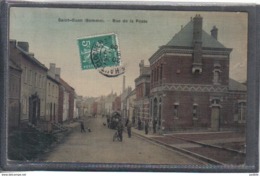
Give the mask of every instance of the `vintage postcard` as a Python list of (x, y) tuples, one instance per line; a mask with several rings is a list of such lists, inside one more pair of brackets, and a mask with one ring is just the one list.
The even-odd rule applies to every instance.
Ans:
[(9, 28), (9, 72), (8, 157), (8, 161), (26, 162), (100, 164), (112, 164), (166, 166), (197, 166), (203, 168), (218, 166), (231, 167), (245, 167), (247, 154), (246, 143), (246, 130), (248, 103), (247, 71), (248, 61), (248, 12), (179, 11), (73, 8), (10, 7)]

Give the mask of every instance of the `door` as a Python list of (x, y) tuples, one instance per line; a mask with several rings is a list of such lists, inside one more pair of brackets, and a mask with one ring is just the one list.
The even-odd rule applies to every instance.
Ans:
[(220, 108), (216, 106), (217, 107), (212, 107), (211, 116), (211, 129), (215, 131), (219, 131), (219, 127), (220, 115)]

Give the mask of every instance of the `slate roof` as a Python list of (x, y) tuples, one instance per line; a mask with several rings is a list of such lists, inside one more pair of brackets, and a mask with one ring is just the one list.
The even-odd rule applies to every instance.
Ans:
[[(193, 47), (193, 21), (191, 21), (187, 24), (176, 34), (175, 35), (166, 45), (167, 46), (176, 46), (189, 47)], [(226, 47), (213, 37), (202, 29), (202, 47), (219, 48), (226, 48)]]
[(21, 67), (15, 63), (16, 62), (11, 59), (9, 59), (9, 67), (10, 67), (19, 71), (22, 71)]
[(61, 78), (59, 78), (59, 83), (66, 87), (67, 88), (68, 88), (74, 91), (74, 88), (72, 87), (65, 81)]
[(39, 66), (47, 71), (48, 69), (46, 66), (36, 59), (33, 55), (33, 53), (30, 53), (25, 51), (20, 47), (17, 45), (16, 47), (21, 53), (23, 55), (32, 62)]
[(239, 81), (236, 81), (230, 78), (229, 81), (229, 90), (232, 91), (246, 91), (247, 89), (246, 85), (243, 84), (238, 82)]

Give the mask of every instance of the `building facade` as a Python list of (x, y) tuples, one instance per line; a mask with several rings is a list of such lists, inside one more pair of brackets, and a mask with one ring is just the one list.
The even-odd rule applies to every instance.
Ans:
[(144, 60), (141, 60), (141, 61), (139, 65), (140, 72), (139, 77), (135, 79), (135, 92), (136, 96), (135, 107), (135, 119), (134, 121), (136, 122), (141, 121), (143, 125), (145, 120), (151, 122), (150, 113), (150, 106), (149, 102), (150, 90), (150, 67), (144, 65)]
[(113, 103), (115, 100), (117, 96), (117, 94), (112, 92), (108, 95), (107, 95), (104, 101), (105, 105), (104, 104), (105, 108), (104, 106), (105, 110), (105, 115), (111, 115), (114, 110), (113, 109)]
[(58, 106), (59, 104), (58, 113), (58, 119), (59, 123), (62, 123), (66, 121), (71, 121), (73, 120), (74, 112), (74, 104), (75, 92), (74, 88), (73, 88), (66, 82), (60, 77), (59, 80), (59, 99)]
[(126, 97), (126, 104), (127, 114), (127, 118), (132, 121), (133, 124), (136, 124), (136, 116), (135, 112), (137, 108), (135, 105), (136, 98), (136, 94), (135, 89)]
[(199, 129), (204, 129), (216, 131), (226, 128), (236, 127), (238, 123), (242, 124), (245, 117), (246, 97), (246, 86), (236, 81), (229, 78), (229, 66), (231, 49), (226, 47), (217, 40), (218, 30), (215, 25), (211, 31), (211, 35), (203, 30), (203, 20), (200, 15), (196, 15), (190, 22), (165, 45), (160, 47), (149, 59), (151, 70), (150, 109), (150, 114), (152, 118), (156, 123), (157, 129), (164, 131)]
[(46, 85), (47, 73), (48, 69), (34, 57), (34, 54), (29, 52), (29, 46), (28, 42), (18, 42), (15, 40), (10, 40), (10, 58), (22, 69), (21, 82), (21, 92), (20, 97), (21, 101), (20, 116), (20, 120), (21, 126), (28, 123), (33, 125), (38, 126), (41, 120), (45, 119), (45, 114), (46, 92)]
[(9, 59), (9, 107), (8, 105), (9, 111), (8, 126), (9, 130), (19, 127), (20, 121), (20, 106), (21, 88), (21, 79), (22, 69), (11, 59)]
[(52, 124), (54, 123), (58, 123), (58, 119), (59, 95), (59, 80), (60, 68), (56, 68), (55, 64), (53, 63), (51, 63), (47, 75), (46, 94), (46, 113), (45, 122), (47, 126), (46, 129), (48, 131), (52, 131)]

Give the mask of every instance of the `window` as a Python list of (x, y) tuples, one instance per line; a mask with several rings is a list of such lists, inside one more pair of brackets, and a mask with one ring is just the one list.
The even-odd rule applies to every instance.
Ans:
[(30, 71), (30, 85), (33, 85), (33, 81), (34, 81), (33, 77), (33, 73), (34, 72)]
[(53, 97), (55, 93), (54, 86), (55, 85), (52, 85), (52, 95)]
[(27, 103), (26, 98), (23, 98), (22, 103), (22, 108), (23, 106), (22, 110), (23, 114), (26, 114), (27, 112)]
[(151, 79), (150, 77), (151, 81), (151, 86), (153, 86), (153, 77), (154, 71), (152, 69), (151, 74)]
[(39, 75), (39, 80), (38, 78), (39, 83), (38, 84), (40, 89), (41, 87), (41, 75)]
[(159, 67), (158, 66), (157, 69), (157, 78), (156, 79), (158, 83), (160, 77), (159, 75), (160, 71)]
[(37, 73), (35, 72), (34, 82), (35, 81), (34, 83), (36, 88), (37, 86)]
[(197, 120), (198, 118), (198, 112), (197, 114), (198, 105), (197, 104), (193, 104), (193, 108), (192, 113), (193, 120)]
[(220, 68), (221, 70), (221, 65), (220, 64), (216, 62), (217, 63), (214, 63), (213, 78), (213, 84), (219, 84), (220, 82), (220, 74), (221, 72)]
[(246, 110), (246, 102), (242, 101), (238, 103), (238, 120), (239, 122), (243, 122), (244, 123), (245, 122)]
[(27, 75), (28, 77), (27, 73), (27, 69), (28, 68), (24, 67), (24, 83), (27, 83)]
[(42, 88), (46, 87), (45, 86), (45, 80), (43, 75), (42, 77)]
[(154, 74), (154, 83), (156, 83), (157, 82), (156, 78), (157, 72), (155, 67)]
[(178, 111), (179, 107), (179, 105), (180, 104), (176, 103), (175, 102), (173, 112), (175, 120), (176, 119), (180, 118), (179, 117), (179, 111), (178, 113), (179, 109)]
[(38, 78), (38, 87), (41, 88), (41, 75), (39, 73)]
[[(47, 92), (48, 92), (48, 96), (50, 96), (50, 83), (48, 83)], [(48, 82), (48, 81), (47, 80), (47, 82)]]
[(31, 78), (32, 80), (32, 70), (31, 70), (27, 73), (29, 73), (28, 76), (28, 83), (30, 86), (32, 82)]
[(160, 73), (160, 78), (162, 84), (163, 75), (162, 77), (163, 73), (163, 64), (161, 64)]
[(219, 105), (220, 103), (220, 99), (219, 99), (215, 98), (217, 99), (212, 99), (211, 101), (212, 105)]
[(220, 80), (219, 81), (220, 77), (220, 70), (214, 70), (213, 73), (213, 84), (219, 84)]

